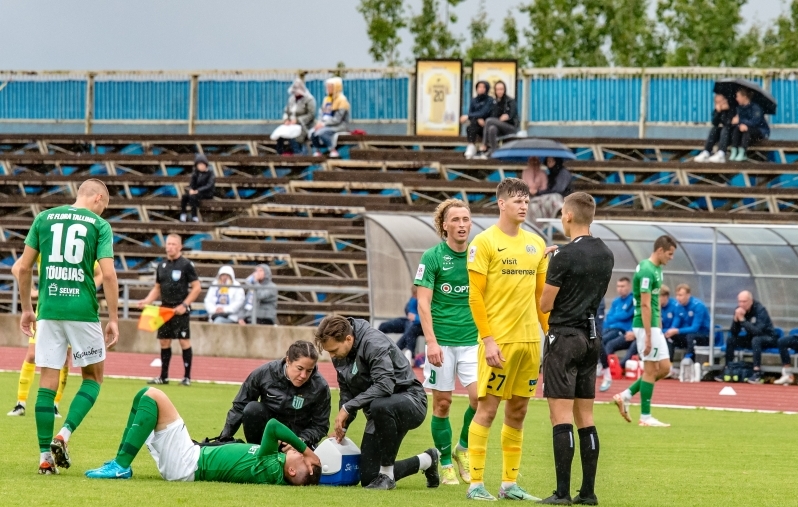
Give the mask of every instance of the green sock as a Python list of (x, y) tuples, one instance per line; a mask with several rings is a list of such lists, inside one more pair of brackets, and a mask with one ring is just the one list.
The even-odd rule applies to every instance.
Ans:
[(125, 468), (130, 466), (133, 460), (151, 433), (155, 429), (158, 417), (158, 408), (155, 400), (147, 396), (142, 396), (139, 401), (136, 415), (132, 424), (127, 430), (123, 441), (115, 460), (120, 467)]
[(462, 426), (459, 442), (460, 447), (467, 449), (468, 447), (468, 440), (469, 428), (471, 424), (473, 418), (476, 412), (471, 406), (468, 406), (465, 412), (463, 420), (463, 428)]
[(120, 453), (124, 444), (127, 434), (135, 419), (137, 412), (138, 405), (140, 400), (143, 395), (150, 388), (146, 387), (140, 390), (134, 397), (133, 401), (129, 415), (126, 426), (123, 432), (122, 438), (118, 450)]
[(71, 403), (69, 409), (64, 425), (70, 432), (74, 432), (91, 409), (95, 403), (100, 391), (100, 384), (92, 380), (84, 379), (79, 389)]
[(40, 452), (49, 452), (54, 430), (54, 403), (56, 391), (49, 389), (39, 387), (35, 407), (35, 418)]
[(434, 444), (440, 453), (440, 464), (444, 466), (452, 465), (452, 430), (448, 416), (443, 418), (432, 416), (431, 425), (431, 430)]
[(642, 381), (640, 390), (641, 396), (641, 415), (650, 415), (651, 411), (651, 400), (653, 395), (654, 385), (655, 384)]

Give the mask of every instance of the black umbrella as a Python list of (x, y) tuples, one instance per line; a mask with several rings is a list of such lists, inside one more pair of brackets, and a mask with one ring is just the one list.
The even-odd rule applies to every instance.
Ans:
[(721, 94), (729, 98), (733, 99), (738, 89), (742, 87), (755, 92), (751, 102), (757, 103), (762, 109), (765, 114), (776, 114), (777, 106), (777, 102), (773, 95), (766, 91), (756, 83), (742, 78), (729, 78), (716, 81), (713, 89), (714, 93)]
[(553, 140), (532, 138), (510, 142), (505, 144), (499, 149), (495, 151), (491, 154), (491, 158), (509, 161), (526, 162), (529, 157), (537, 157), (542, 158), (551, 157), (567, 159), (575, 159), (576, 157), (570, 149), (566, 146)]

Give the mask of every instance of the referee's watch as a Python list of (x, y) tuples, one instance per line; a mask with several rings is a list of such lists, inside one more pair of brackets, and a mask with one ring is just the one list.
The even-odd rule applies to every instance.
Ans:
[(187, 310), (185, 311), (190, 313), (191, 311), (191, 309), (190, 305), (185, 303), (181, 303), (183, 307)]

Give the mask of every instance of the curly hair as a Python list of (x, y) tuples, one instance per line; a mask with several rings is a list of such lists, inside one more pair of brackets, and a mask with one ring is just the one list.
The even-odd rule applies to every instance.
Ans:
[(433, 217), (434, 226), (438, 235), (444, 240), (447, 238), (447, 234), (444, 228), (444, 224), (448, 211), (452, 208), (464, 208), (470, 212), (470, 208), (467, 203), (459, 199), (452, 199), (448, 199), (440, 203), (435, 210)]

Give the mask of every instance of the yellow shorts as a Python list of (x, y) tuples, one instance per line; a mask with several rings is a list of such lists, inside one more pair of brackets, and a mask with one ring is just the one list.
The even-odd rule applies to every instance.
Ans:
[(508, 400), (514, 396), (525, 397), (533, 397), (536, 392), (540, 366), (540, 342), (529, 342), (502, 344), (498, 345), (502, 355), (505, 361), (501, 369), (488, 366), (485, 357), (484, 345), (480, 342), (478, 352), (478, 397), (482, 398), (489, 394)]

